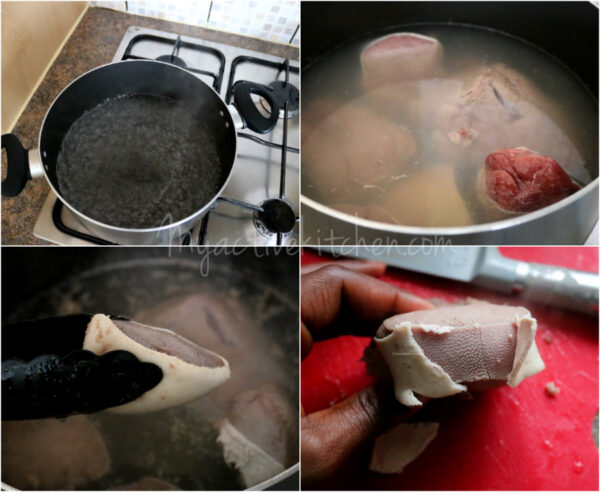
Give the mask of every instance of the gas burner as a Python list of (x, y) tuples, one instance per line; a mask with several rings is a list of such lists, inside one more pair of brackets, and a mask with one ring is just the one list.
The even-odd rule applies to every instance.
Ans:
[(254, 212), (253, 217), (255, 225), (259, 232), (266, 236), (271, 236), (275, 234), (288, 234), (295, 228), (296, 218), (293, 207), (286, 201), (282, 199), (269, 199), (261, 204), (262, 212)]
[[(299, 110), (299, 90), (289, 82), (279, 80), (271, 83), (269, 85), (273, 90), (272, 95), (275, 100), (276, 106), (280, 108), (280, 118), (284, 118), (285, 112), (284, 108), (286, 100), (288, 103), (288, 109), (287, 118), (292, 118), (298, 114)], [(261, 98), (260, 101), (262, 106), (265, 111), (269, 111), (269, 107), (265, 100)]]
[(186, 63), (182, 59), (177, 56), (171, 55), (162, 55), (155, 59), (158, 61), (160, 61), (172, 64), (182, 68), (186, 68), (187, 67)]

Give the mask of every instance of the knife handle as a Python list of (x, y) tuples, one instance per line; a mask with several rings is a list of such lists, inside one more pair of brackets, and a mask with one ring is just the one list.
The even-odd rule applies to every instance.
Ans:
[(533, 263), (516, 262), (516, 276), (513, 291), (522, 298), (541, 303), (577, 311), (598, 316), (599, 288), (599, 279), (598, 275), (570, 269)]

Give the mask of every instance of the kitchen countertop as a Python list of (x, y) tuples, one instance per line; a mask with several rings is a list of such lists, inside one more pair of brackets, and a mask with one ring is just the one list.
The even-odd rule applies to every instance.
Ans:
[[(183, 35), (232, 45), (273, 55), (298, 60), (299, 50), (294, 47), (265, 41), (235, 34), (168, 21), (134, 15), (97, 7), (90, 7), (87, 11), (40, 84), (11, 132), (18, 136), (26, 149), (36, 147), (40, 128), (45, 115), (52, 102), (68, 83), (80, 75), (96, 67), (110, 62), (126, 31), (131, 25), (177, 33)], [(33, 227), (49, 191), (49, 186), (43, 177), (28, 182), (24, 190), (16, 197), (2, 199), (2, 244), (49, 244), (33, 236)], [(2, 162), (2, 176), (4, 179), (6, 164), (4, 156)]]

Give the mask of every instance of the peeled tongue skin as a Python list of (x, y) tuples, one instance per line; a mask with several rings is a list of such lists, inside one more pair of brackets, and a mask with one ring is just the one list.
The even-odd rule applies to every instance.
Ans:
[(415, 393), (428, 397), (443, 397), (470, 389), (483, 389), (507, 383), (512, 386), (518, 385), (523, 379), (543, 370), (544, 366), (535, 345), (536, 322), (525, 308), (478, 303), (477, 304), (445, 307), (395, 316), (386, 320), (378, 330), (375, 340), (382, 355), (386, 361), (394, 379), (396, 399), (407, 406), (418, 406), (422, 403), (415, 397)]
[(524, 147), (500, 149), (486, 156), (485, 187), (486, 194), (503, 209), (514, 212), (528, 212), (542, 208), (558, 201), (570, 195), (580, 189), (565, 172), (558, 163), (548, 156), (538, 154)]
[(260, 325), (241, 302), (230, 295), (215, 295), (208, 293), (195, 293), (164, 302), (151, 309), (146, 309), (135, 314), (134, 318), (151, 324), (168, 328), (196, 344), (217, 353), (228, 360), (231, 370), (231, 376), (227, 383), (216, 388), (205, 398), (194, 403), (204, 407), (208, 400), (215, 404), (218, 413), (217, 418), (222, 418), (227, 415), (235, 398), (249, 388), (256, 388), (266, 382), (284, 386), (289, 383), (286, 372), (279, 363), (285, 354), (274, 353), (275, 348), (272, 340), (268, 339)]
[(225, 460), (239, 470), (246, 486), (251, 487), (285, 470), (293, 460), (289, 455), (290, 449), (294, 447), (295, 437), (295, 411), (278, 389), (272, 385), (266, 384), (257, 389), (244, 392), (236, 399), (230, 413), (221, 425), (218, 441), (223, 447)]
[(416, 151), (415, 140), (408, 130), (380, 116), (363, 104), (362, 97), (333, 112), (317, 126), (303, 143), (302, 164), (312, 184), (325, 199), (337, 201), (348, 197), (372, 194), (388, 184), (393, 177), (401, 175), (404, 167), (413, 157)]
[(421, 454), (429, 444), (437, 435), (439, 427), (439, 423), (431, 422), (412, 422), (408, 423), (401, 423), (397, 425), (377, 438), (372, 453), (369, 465), (369, 469), (375, 472), (387, 474), (392, 473), (401, 473), (404, 468)]
[(407, 79), (414, 79), (425, 78), (434, 74), (439, 67), (442, 56), (442, 46), (436, 39), (415, 33), (394, 33), (378, 39), (372, 42), (364, 48), (360, 58), (365, 86), (370, 88)]
[[(125, 350), (136, 356), (140, 361), (153, 363), (160, 367), (163, 373), (163, 377), (159, 384), (133, 401), (110, 409), (113, 413), (145, 413), (184, 404), (196, 399), (226, 381), (230, 375), (229, 364), (223, 357), (203, 348), (168, 330), (152, 327), (129, 321), (113, 320), (102, 314), (97, 314), (91, 320), (86, 331), (83, 348), (99, 355), (115, 350)], [(193, 320), (189, 322), (195, 324)]]
[(2, 478), (4, 483), (22, 490), (63, 490), (84, 489), (89, 482), (99, 479), (108, 473), (110, 466), (110, 460), (107, 448), (99, 432), (86, 416), (76, 415), (63, 420), (50, 419), (2, 422)]

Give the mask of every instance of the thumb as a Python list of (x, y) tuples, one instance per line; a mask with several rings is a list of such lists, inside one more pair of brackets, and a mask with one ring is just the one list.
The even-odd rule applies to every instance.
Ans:
[(363, 389), (344, 401), (332, 407), (304, 416), (301, 425), (301, 471), (303, 488), (328, 488), (327, 481), (334, 481), (339, 485), (342, 474), (337, 474), (342, 467), (351, 466), (353, 459), (360, 460), (364, 453), (370, 451), (373, 436), (393, 414), (395, 420), (402, 415), (406, 418), (415, 411), (396, 402), (391, 385), (386, 381)]

